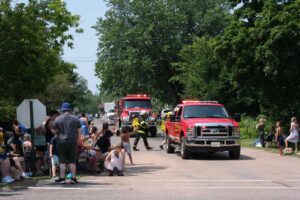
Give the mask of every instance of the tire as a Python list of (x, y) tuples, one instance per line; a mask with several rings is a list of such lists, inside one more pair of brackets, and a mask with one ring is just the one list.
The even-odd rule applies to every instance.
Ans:
[(186, 139), (183, 137), (181, 137), (181, 142), (180, 155), (182, 159), (188, 159), (190, 156), (188, 150), (186, 148)]
[(166, 135), (166, 151), (168, 154), (173, 153), (174, 153), (175, 149), (173, 146), (171, 146), (172, 143), (168, 135)]
[(240, 150), (241, 152), (240, 147), (238, 150), (230, 151), (229, 150), (229, 155), (230, 159), (239, 159), (240, 155)]

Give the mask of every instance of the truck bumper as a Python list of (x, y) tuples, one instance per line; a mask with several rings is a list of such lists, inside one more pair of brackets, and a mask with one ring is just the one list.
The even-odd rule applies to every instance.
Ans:
[(212, 152), (231, 151), (240, 151), (240, 139), (235, 138), (232, 138), (228, 139), (188, 139), (186, 143), (186, 148), (191, 152)]

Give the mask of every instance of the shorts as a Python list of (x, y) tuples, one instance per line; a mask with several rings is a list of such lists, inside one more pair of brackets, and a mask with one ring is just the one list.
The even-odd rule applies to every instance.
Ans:
[(66, 163), (66, 162), (75, 164), (77, 160), (77, 145), (76, 143), (64, 142), (58, 142), (58, 155), (60, 163)]
[(59, 164), (59, 159), (57, 155), (53, 155), (51, 159), (51, 165), (54, 166), (58, 166)]
[(46, 152), (47, 149), (46, 146), (42, 146), (38, 145), (40, 146), (36, 146), (36, 151), (45, 152)]
[(1, 153), (0, 156), (0, 160), (6, 160), (8, 158), (8, 154), (6, 153)]
[(131, 146), (129, 142), (123, 142), (123, 146), (125, 150), (125, 152), (129, 155), (131, 155)]
[(277, 139), (277, 147), (280, 148), (285, 146), (284, 139), (282, 135), (279, 135)]

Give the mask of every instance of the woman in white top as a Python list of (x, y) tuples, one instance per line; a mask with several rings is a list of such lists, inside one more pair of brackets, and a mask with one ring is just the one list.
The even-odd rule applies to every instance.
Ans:
[(105, 166), (108, 172), (109, 172), (109, 176), (114, 176), (112, 175), (116, 174), (119, 176), (123, 176), (123, 174), (122, 172), (124, 167), (123, 163), (124, 165), (123, 159), (124, 161), (124, 153), (122, 144), (118, 144), (115, 149), (111, 151), (108, 155), (105, 160)]
[(290, 130), (290, 134), (285, 140), (285, 147), (288, 148), (288, 142), (290, 142), (295, 144), (295, 152), (297, 152), (297, 147), (299, 139), (299, 125), (297, 121), (296, 117), (292, 117), (291, 119)]

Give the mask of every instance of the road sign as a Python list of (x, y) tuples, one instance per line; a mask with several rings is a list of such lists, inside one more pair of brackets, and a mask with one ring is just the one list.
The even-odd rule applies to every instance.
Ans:
[[(22, 123), (22, 124), (28, 128), (38, 128), (45, 119), (46, 117), (46, 107), (37, 99), (25, 99), (17, 108), (17, 120)], [(32, 124), (33, 126), (33, 127), (31, 126)]]

